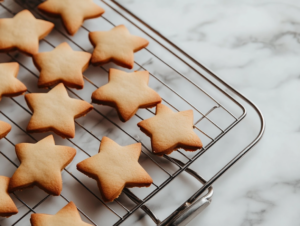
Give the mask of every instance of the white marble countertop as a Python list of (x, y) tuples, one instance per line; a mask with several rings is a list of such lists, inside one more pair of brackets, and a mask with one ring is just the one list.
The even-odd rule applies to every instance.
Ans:
[[(189, 225), (194, 226), (202, 225), (209, 226), (228, 225), (232, 226), (277, 225), (300, 225), (299, 210), (300, 168), (298, 146), (299, 142), (300, 108), (300, 82), (299, 78), (300, 68), (300, 3), (295, 0), (263, 0), (259, 2), (252, 0), (208, 0), (204, 1), (192, 0), (118, 0), (123, 4), (199, 61), (210, 68), (226, 81), (253, 101), (262, 111), (267, 121), (267, 130), (259, 144), (214, 184), (215, 193), (211, 204)], [(64, 186), (63, 195), (74, 203), (100, 225), (112, 225), (118, 218), (104, 207), (100, 202), (69, 175), (63, 171)], [(165, 189), (153, 202), (149, 201), (148, 205), (162, 220), (199, 188), (199, 184), (189, 179), (184, 173), (172, 184), (173, 189)], [(111, 137), (122, 145), (133, 143), (132, 138), (128, 138), (97, 113), (93, 112), (86, 117), (76, 121), (100, 138), (104, 135)], [(153, 73), (174, 87), (193, 101), (193, 92), (176, 77), (164, 68), (157, 69), (158, 64), (149, 60), (149, 56), (137, 52), (136, 59), (151, 70), (157, 70)], [(205, 155), (195, 167), (207, 179), (234, 155), (224, 145), (218, 148), (222, 153), (212, 153), (212, 157)], [(36, 78), (30, 72), (38, 74), (30, 58), (13, 51), (12, 56), (28, 67), (32, 72), (21, 67), (19, 77), (27, 86), (31, 92), (47, 92), (36, 87)], [(117, 119), (116, 113), (107, 107), (95, 106), (102, 113), (132, 135), (135, 139), (140, 140), (149, 148), (149, 140), (135, 126), (139, 119), (135, 118), (125, 125)], [(30, 115), (8, 98), (4, 98), (0, 103), (0, 109), (22, 128), (26, 128)], [(91, 155), (97, 154), (100, 142), (76, 125), (76, 137), (72, 140)], [(82, 181), (95, 195), (100, 196), (97, 187), (93, 181), (76, 171), (76, 163), (88, 157), (77, 148), (77, 154), (74, 161), (66, 168)], [(49, 197), (34, 210), (39, 212), (54, 214), (67, 202), (59, 197)], [(35, 188), (16, 193), (19, 197), (32, 207), (48, 195)], [(150, 85), (180, 110), (190, 108), (165, 90), (155, 79), (150, 80)], [(91, 66), (84, 74), (99, 87), (107, 82), (107, 72)], [(152, 220), (139, 210), (136, 216), (121, 225), (154, 225)], [(83, 28), (71, 39), (91, 53), (92, 48), (87, 38), (87, 32)], [(84, 25), (91, 30), (106, 30), (112, 27), (102, 19), (88, 20)], [(14, 142), (35, 142), (14, 125), (13, 132), (7, 137)], [(11, 225), (29, 210), (14, 198), (20, 211), (18, 215), (8, 219), (0, 219), (0, 226)], [(5, 140), (0, 140), (1, 151), (19, 165), (12, 145)], [(0, 156), (0, 175), (10, 176), (14, 173), (15, 167)], [(85, 100), (90, 101), (90, 95), (96, 88), (86, 81), (84, 90), (75, 92)], [(54, 30), (46, 39), (55, 45), (67, 40)], [(157, 173), (149, 160), (142, 154), (140, 162), (152, 176)], [(12, 1), (4, 2), (15, 13), (23, 9)], [(140, 198), (144, 197), (150, 192), (146, 189), (132, 189)], [(159, 158), (154, 158), (171, 172), (177, 169)], [(109, 207), (114, 208), (121, 216), (127, 212), (113, 202)], [(118, 200), (130, 209), (133, 205), (128, 202), (124, 194)], [(210, 170), (206, 170), (206, 161), (212, 158), (217, 160)], [(48, 51), (53, 48), (42, 41), (40, 47), (40, 51)], [(201, 84), (201, 80), (189, 71), (182, 67), (186, 74)], [(56, 143), (72, 146), (68, 141), (55, 136)], [(1, 53), (0, 62), (6, 62), (12, 60), (10, 56)], [(8, 12), (0, 7), (0, 17), (13, 17)], [(29, 213), (17, 225), (29, 225)], [(153, 180), (159, 185), (166, 179), (162, 174)], [(186, 189), (177, 191), (177, 186), (183, 182), (189, 185)], [(145, 118), (152, 116), (144, 110), (139, 110), (138, 114)], [(16, 97), (16, 101), (26, 108), (24, 97)], [(209, 109), (210, 104), (200, 105), (196, 101), (192, 103), (205, 110)], [(54, 19), (57, 29), (63, 31), (60, 21)], [(33, 135), (36, 139), (40, 139), (50, 133)], [(202, 116), (195, 112), (195, 122)], [(209, 134), (215, 134), (213, 130), (206, 129)], [(137, 30), (130, 28), (131, 32), (139, 34)], [(0, 114), (0, 120), (9, 120)], [(75, 45), (69, 42), (72, 47), (79, 50)], [(199, 125), (200, 128), (205, 130), (205, 125)], [(106, 16), (112, 16), (108, 9)], [(115, 65), (107, 64), (106, 69)], [(207, 142), (201, 133), (200, 138)], [(155, 49), (155, 45), (149, 44), (151, 48)], [(246, 146), (244, 143), (238, 150)], [(150, 191), (155, 190), (151, 185)]]
[(209, 226), (229, 225), (236, 226), (298, 225), (300, 221), (299, 214), (300, 169), (299, 158), (300, 93), (300, 2), (295, 0), (264, 0), (260, 1), (248, 0), (213, 0), (206, 0), (202, 1), (194, 0), (165, 0), (161, 1), (131, 0), (119, 0), (125, 5), (178, 45), (211, 69), (259, 106), (265, 116), (267, 123), (266, 133), (258, 145), (237, 164), (235, 171), (229, 172), (229, 176), (217, 182), (215, 186), (216, 189), (212, 204), (189, 225), (194, 226), (202, 225)]

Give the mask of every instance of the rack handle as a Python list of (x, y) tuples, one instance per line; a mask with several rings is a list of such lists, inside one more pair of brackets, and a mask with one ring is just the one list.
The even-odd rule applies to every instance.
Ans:
[(191, 203), (187, 202), (182, 205), (159, 225), (160, 226), (185, 226), (201, 212), (211, 203), (211, 199), (213, 194), (213, 188), (209, 187), (206, 195), (201, 197), (197, 199)]

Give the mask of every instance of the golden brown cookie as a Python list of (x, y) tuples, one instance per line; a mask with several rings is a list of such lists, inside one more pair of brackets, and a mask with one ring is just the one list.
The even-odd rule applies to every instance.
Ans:
[[(2, 96), (13, 97), (20, 95), (26, 92), (27, 90), (26, 86), (16, 78), (18, 74), (19, 70), (19, 64), (15, 62), (11, 62), (9, 63), (0, 63), (0, 101), (2, 97)], [(0, 38), (1, 40), (1, 35)]]
[(79, 213), (74, 203), (73, 202), (69, 202), (66, 206), (62, 208), (59, 212), (54, 215), (42, 214), (32, 214), (30, 219), (31, 223), (32, 226), (91, 226), (91, 225), (82, 221)]
[(7, 137), (5, 136), (10, 132), (12, 127), (11, 126), (11, 125), (3, 121), (0, 121), (0, 139), (5, 138), (3, 137)]
[(105, 202), (111, 202), (121, 194), (124, 187), (149, 187), (153, 181), (146, 171), (141, 167), (138, 161), (141, 151), (141, 144), (137, 143), (126, 146), (121, 146), (116, 143), (107, 137), (103, 137), (99, 149), (99, 153), (77, 164), (77, 168), (79, 171), (96, 180), (102, 197)]
[(4, 176), (0, 176), (0, 217), (9, 217), (13, 215), (18, 213), (18, 210), (15, 204), (9, 195), (8, 190), (8, 189), (10, 178)]
[(67, 42), (62, 43), (53, 50), (48, 52), (39, 53), (33, 56), (34, 63), (40, 72), (40, 76), (38, 82), (38, 86), (41, 88), (50, 87), (48, 86), (56, 85), (61, 82), (66, 86), (78, 89), (82, 89), (84, 85), (83, 77), (83, 73), (88, 67), (91, 56), (91, 54), (86, 52), (77, 51), (73, 51)]
[(10, 50), (18, 49), (26, 54), (31, 55), (38, 53), (39, 45), (39, 41), (48, 35), (54, 27), (53, 23), (35, 18), (31, 13), (31, 12), (27, 10), (23, 10), (17, 14), (14, 18), (10, 18), (0, 19), (0, 51), (5, 52), (12, 51)]
[(180, 112), (174, 112), (169, 108), (162, 104), (158, 104), (156, 108), (156, 116), (149, 119), (144, 120), (138, 123), (138, 125), (143, 132), (151, 138), (152, 149), (153, 153), (158, 155), (169, 154), (175, 150), (179, 148), (183, 148), (187, 151), (194, 151), (198, 149), (202, 148), (202, 142), (193, 129), (193, 111), (189, 110)]
[(74, 138), (75, 134), (75, 128), (74, 119), (81, 117), (85, 115), (94, 108), (93, 106), (85, 101), (76, 99), (73, 99), (69, 97), (66, 89), (62, 83), (60, 83), (55, 87), (47, 93), (38, 93), (26, 94), (25, 97), (27, 103), (33, 114), (27, 127), (27, 132), (43, 132), (52, 131), (56, 133), (64, 138)]
[(123, 24), (115, 27), (109, 31), (97, 31), (89, 33), (89, 38), (92, 44), (95, 48), (93, 53), (91, 62), (95, 65), (101, 65), (111, 61), (115, 63), (120, 66), (127, 68), (132, 69), (134, 65), (134, 53), (146, 47), (149, 43), (147, 40), (141, 37), (130, 34), (127, 28)]
[(76, 154), (76, 149), (72, 148), (72, 147), (55, 145), (54, 137), (50, 134), (49, 136), (38, 142), (34, 144), (28, 143), (20, 143), (15, 146), (17, 156), (21, 164), (12, 177), (9, 184), (9, 192), (13, 192), (18, 190), (22, 190), (30, 187), (37, 186), (49, 194), (57, 196), (61, 194), (62, 188), (62, 182), (61, 171), (72, 161)]
[(92, 102), (99, 104), (106, 105), (116, 108), (120, 119), (124, 122), (129, 120), (136, 112), (140, 108), (148, 108), (156, 106), (157, 104), (161, 102), (161, 96), (152, 89), (148, 87), (149, 77), (149, 71), (138, 71), (131, 73), (127, 73), (123, 71), (115, 69), (109, 69), (109, 83), (101, 87), (92, 93)]
[(86, 19), (90, 19), (99, 17), (106, 11), (102, 8), (96, 4), (91, 0), (48, 0), (38, 5), (38, 9), (51, 16), (60, 16), (67, 31), (71, 35), (75, 34)]

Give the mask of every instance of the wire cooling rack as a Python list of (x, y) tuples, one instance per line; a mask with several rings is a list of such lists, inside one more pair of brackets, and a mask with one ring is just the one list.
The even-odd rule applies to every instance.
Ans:
[[(40, 52), (49, 51), (62, 42), (67, 42), (76, 50), (92, 52), (93, 49), (88, 40), (88, 32), (98, 30), (110, 30), (114, 25), (124, 24), (128, 27), (131, 33), (147, 38), (151, 43), (147, 48), (135, 54), (135, 65), (134, 70), (148, 70), (151, 76), (148, 84), (162, 96), (163, 103), (169, 106), (175, 111), (180, 111), (190, 109), (194, 109), (194, 129), (201, 139), (204, 145), (202, 149), (195, 152), (186, 152), (180, 149), (168, 156), (158, 157), (151, 153), (150, 139), (138, 130), (137, 122), (154, 115), (154, 109), (142, 109), (127, 123), (121, 123), (115, 111), (109, 107), (94, 105), (94, 110), (85, 117), (76, 120), (76, 135), (74, 139), (62, 139), (55, 135), (56, 144), (72, 146), (77, 149), (77, 154), (74, 160), (63, 172), (64, 188), (60, 197), (53, 197), (36, 188), (14, 193), (12, 196), (19, 209), (19, 213), (7, 219), (0, 219), (0, 226), (13, 225), (30, 225), (29, 220), (31, 213), (45, 213), (54, 214), (71, 200), (75, 202), (84, 220), (94, 225), (185, 225), (211, 202), (213, 191), (211, 185), (226, 171), (259, 141), (264, 131), (264, 119), (258, 108), (251, 102), (214, 74), (152, 28), (121, 5), (113, 1), (94, 1), (105, 9), (106, 13), (100, 18), (86, 21), (74, 37), (69, 36), (63, 29), (60, 20), (46, 17), (35, 8), (42, 2), (38, 0), (15, 0), (0, 3), (0, 18), (12, 17), (25, 8), (30, 10), (36, 17), (54, 22), (56, 26), (52, 33), (40, 42)], [(139, 188), (124, 189), (122, 195), (112, 203), (104, 203), (100, 197), (96, 183), (78, 172), (75, 167), (77, 163), (97, 153), (102, 136), (109, 136), (120, 144), (125, 145), (136, 142), (142, 142), (142, 152), (139, 162), (153, 178), (153, 182), (150, 188)], [(49, 134), (28, 134), (25, 129), (32, 114), (22, 96), (14, 98), (4, 98), (0, 103), (0, 120), (9, 122), (13, 127), (12, 132), (4, 139), (0, 141), (0, 173), (10, 177), (19, 163), (14, 151), (14, 145), (23, 142), (36, 142)], [(225, 135), (239, 124), (246, 119), (246, 109), (258, 116), (258, 131), (246, 130), (251, 142), (240, 152), (240, 146), (238, 152), (227, 152), (223, 161), (213, 156), (213, 169), (209, 171), (204, 162), (211, 158), (205, 154), (214, 152), (213, 146), (220, 149), (216, 143), (220, 144), (227, 139)], [(68, 89), (69, 96), (90, 102), (91, 93), (98, 87), (108, 82), (108, 69), (112, 67), (119, 68), (112, 64), (108, 64), (101, 67), (91, 67), (84, 73), (85, 85), (83, 90)], [(37, 88), (37, 79), (39, 75), (30, 58), (16, 51), (0, 55), (0, 62), (14, 61), (20, 63), (20, 71), (18, 77), (28, 88), (28, 92), (48, 92)], [(172, 187), (178, 194), (178, 186), (185, 189), (179, 189), (183, 200), (179, 200), (173, 205), (168, 203)], [(160, 214), (157, 207), (166, 207), (170, 207), (163, 218), (155, 216)], [(250, 122), (244, 123), (243, 128), (251, 127), (254, 119), (251, 115)], [(208, 176), (209, 180), (203, 179), (198, 173), (200, 171)]]

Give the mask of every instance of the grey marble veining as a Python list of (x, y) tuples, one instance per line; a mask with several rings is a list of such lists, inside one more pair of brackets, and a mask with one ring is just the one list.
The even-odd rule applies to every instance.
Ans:
[[(118, 0), (123, 4), (197, 59), (212, 69), (220, 76), (256, 103), (262, 110), (267, 120), (267, 130), (263, 139), (255, 149), (248, 154), (214, 184), (215, 193), (211, 205), (193, 221), (189, 225), (226, 225), (239, 226), (270, 225), (300, 225), (299, 210), (299, 186), (300, 182), (299, 147), (300, 103), (299, 99), (300, 45), (300, 3), (294, 0), (264, 1), (244, 0), (217, 0), (211, 1), (181, 0)], [(141, 140), (145, 145), (139, 161), (154, 179), (157, 185), (162, 184), (169, 176), (147, 157), (150, 141), (135, 125), (141, 120), (135, 116), (126, 124), (120, 122), (113, 108), (94, 105), (97, 110), (76, 121), (94, 134), (96, 138), (77, 125), (76, 136), (72, 140), (77, 146), (68, 141), (55, 136), (56, 144), (74, 146), (77, 150), (77, 155), (67, 169), (90, 189), (94, 195), (89, 192), (65, 171), (63, 172), (64, 188), (62, 195), (73, 202), (99, 225), (113, 225), (119, 218), (108, 210), (99, 200), (100, 196), (96, 183), (76, 170), (76, 164), (88, 156), (82, 150), (93, 156), (97, 153), (102, 136), (108, 136), (120, 144), (125, 145)], [(134, 70), (141, 70), (145, 68), (153, 74), (150, 79), (149, 85), (179, 110), (183, 110), (193, 108), (162, 84), (160, 80), (164, 82), (179, 93), (203, 113), (214, 107), (216, 103), (146, 51), (143, 50), (135, 54), (136, 64)], [(210, 178), (226, 163), (245, 146), (245, 140), (254, 138), (256, 131), (251, 121), (241, 123), (234, 133), (228, 134), (228, 139), (223, 139), (194, 163), (191, 167), (206, 178)], [(187, 173), (183, 173), (152, 199), (147, 204), (161, 220), (166, 217), (202, 186)], [(13, 126), (13, 131), (7, 136), (13, 143), (30, 142), (41, 139), (48, 134), (33, 134), (34, 140), (23, 132), (31, 115), (9, 98), (4, 98), (0, 103), (0, 109), (21, 127)], [(241, 116), (241, 110), (230, 103), (203, 79), (189, 68), (168, 54), (151, 41), (148, 47), (162, 58), (176, 67), (183, 74), (194, 81), (232, 111), (236, 117)], [(10, 56), (0, 53), (0, 62), (12, 61), (12, 56), (27, 67), (21, 67), (18, 77), (28, 88), (31, 92), (48, 92), (44, 89), (38, 89), (36, 85), (38, 73), (32, 62), (31, 58), (13, 51)], [(72, 39), (64, 37), (65, 32), (59, 20), (51, 19), (59, 30), (54, 30), (46, 39), (55, 46), (66, 40), (76, 50), (82, 49), (91, 52), (92, 47), (87, 38), (88, 32), (82, 28)], [(90, 66), (84, 74), (98, 87), (107, 83), (107, 70), (116, 65), (108, 64), (102, 68)], [(53, 214), (67, 203), (60, 197), (48, 197), (35, 211)], [(35, 188), (16, 193), (19, 197), (32, 207), (48, 195)], [(206, 120), (202, 120), (197, 126), (205, 133), (197, 132), (206, 146), (210, 141), (207, 136), (216, 137), (221, 131)], [(122, 225), (154, 225), (149, 217), (140, 209)], [(210, 119), (225, 129), (234, 119), (221, 109), (217, 109), (215, 114), (210, 115)], [(97, 88), (85, 80), (85, 88), (81, 90), (72, 90), (68, 93), (75, 98), (80, 97), (89, 102), (91, 93)], [(101, 18), (85, 21), (84, 26), (90, 30), (107, 30), (113, 26)], [(145, 36), (107, 7), (105, 16), (117, 24), (124, 23), (133, 34)], [(20, 212), (17, 216), (6, 219), (0, 219), (0, 226), (10, 225), (27, 212), (28, 208), (14, 198)], [(18, 165), (13, 146), (5, 140), (0, 140), (0, 150)], [(0, 156), (0, 174), (11, 176), (16, 167)], [(178, 170), (177, 166), (160, 157), (152, 158), (171, 174)], [(149, 188), (131, 189), (138, 197), (144, 198), (156, 188), (152, 186)], [(16, 13), (23, 8), (14, 1), (5, 1), (5, 5)], [(114, 202), (107, 205), (121, 215), (126, 215), (126, 210)], [(131, 210), (134, 205), (123, 193), (118, 200)], [(49, 51), (53, 48), (44, 41), (40, 42), (40, 51)], [(148, 118), (153, 115), (146, 110), (140, 110), (136, 113), (143, 118)], [(14, 98), (23, 108), (28, 109), (23, 96)], [(0, 17), (13, 17), (10, 13), (0, 7)], [(29, 225), (30, 214), (16, 225)], [(194, 122), (203, 117), (199, 112), (194, 111)], [(174, 153), (170, 156), (186, 161), (179, 153)], [(0, 120), (9, 120), (0, 114)], [(190, 158), (196, 153), (186, 153)], [(235, 148), (230, 149), (234, 139)], [(249, 128), (245, 133), (241, 127)], [(99, 0), (98, 4), (104, 7)]]
[(299, 140), (300, 82), (299, 78), (300, 68), (300, 2), (295, 0), (265, 0), (261, 1), (245, 0), (227, 0), (203, 1), (189, 0), (185, 1), (175, 0), (154, 1), (126, 0), (118, 0), (123, 4), (197, 59), (213, 70), (220, 76), (248, 97), (261, 108), (267, 121), (267, 129), (263, 139), (257, 147), (243, 159), (215, 185), (215, 195), (212, 203), (191, 225), (229, 225), (233, 226), (274, 225), (296, 225), (300, 224), (299, 211), (299, 173), (300, 169), (299, 158)]

